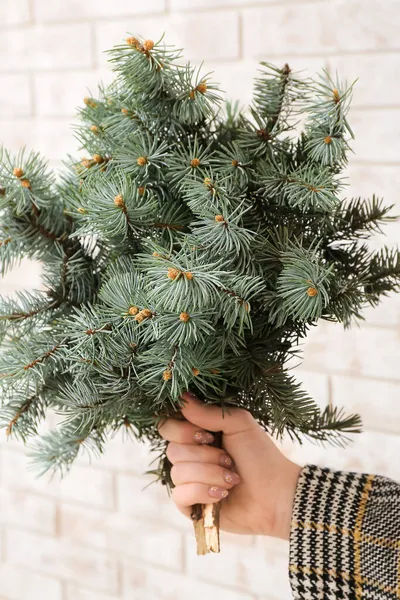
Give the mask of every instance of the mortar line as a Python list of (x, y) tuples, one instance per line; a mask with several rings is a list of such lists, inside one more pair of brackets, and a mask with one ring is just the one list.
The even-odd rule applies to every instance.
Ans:
[(328, 405), (331, 409), (333, 406), (333, 386), (332, 377), (330, 376), (328, 376), (328, 383), (327, 381), (328, 387)]
[[(346, 371), (341, 371), (336, 369), (330, 370), (311, 366), (303, 368), (304, 372), (317, 374), (321, 374), (329, 377), (336, 376), (362, 380), (372, 381), (383, 384), (388, 383), (400, 386), (400, 380), (391, 378), (384, 378)], [(296, 369), (290, 369), (293, 373)], [(301, 378), (301, 372), (298, 377)]]
[[(176, 13), (183, 14), (210, 13), (224, 12), (246, 9), (252, 9), (256, 8), (261, 9), (268, 9), (269, 7), (284, 6), (288, 6), (298, 4), (298, 0), (275, 0), (269, 1), (267, 5), (263, 0), (258, 1), (260, 2), (254, 1), (247, 4), (244, 0), (241, 4), (229, 6), (214, 6), (211, 4), (208, 6), (184, 8), (180, 7), (172, 8), (172, 14)], [(326, 0), (303, 0), (301, 4), (304, 5), (313, 4), (311, 5), (319, 4), (323, 4)]]
[(1, 560), (2, 562), (6, 562), (7, 558), (7, 552), (6, 548), (7, 538), (7, 533), (6, 528), (4, 525), (1, 530)]
[(59, 499), (57, 499), (55, 507), (55, 530), (54, 537), (62, 537), (61, 535), (62, 531), (61, 524), (61, 503)]
[[(331, 51), (316, 50), (312, 52), (307, 52), (295, 53), (291, 52), (285, 53), (281, 52), (277, 53), (266, 52), (261, 55), (249, 56), (242, 56), (240, 63), (251, 62), (258, 63), (263, 60), (270, 59), (288, 61), (295, 59), (299, 59), (316, 58), (321, 59), (321, 64), (323, 64), (323, 59), (328, 59), (331, 57), (337, 57), (374, 55), (379, 56), (387, 54), (400, 54), (400, 48), (388, 50), (384, 49), (374, 50), (365, 50), (347, 51), (343, 50)], [(93, 66), (70, 66), (72, 67), (35, 68), (35, 73), (41, 73), (60, 74), (79, 71), (80, 72), (93, 71)], [(32, 69), (17, 69), (13, 68), (7, 69), (0, 68), (0, 75), (21, 74), (29, 74)], [(235, 63), (239, 62), (237, 58), (233, 58), (216, 60), (210, 59), (206, 59), (204, 62), (211, 65), (216, 64)], [(95, 70), (102, 70), (107, 66), (98, 65)]]
[(184, 574), (188, 574), (188, 563), (186, 549), (186, 536), (184, 531), (180, 531), (181, 547), (181, 572)]
[(90, 33), (90, 49), (92, 54), (91, 59), (92, 66), (90, 70), (92, 71), (98, 68), (98, 61), (100, 57), (97, 56), (97, 37), (96, 26), (95, 28), (96, 23), (94, 20), (91, 24)]
[(385, 167), (396, 167), (400, 166), (400, 161), (384, 161), (384, 162), (373, 160), (355, 160), (353, 159), (351, 163), (352, 166), (356, 165), (359, 166), (364, 166)]
[[(128, 19), (135, 21), (145, 20), (156, 17), (165, 17), (165, 10), (161, 11), (151, 11), (147, 13), (128, 14), (101, 16), (96, 16), (95, 18), (88, 16), (77, 17), (61, 19), (50, 19), (44, 22), (35, 22), (36, 25), (43, 26), (45, 29), (47, 26), (54, 27), (68, 25), (86, 24), (95, 23), (105, 23), (122, 21), (124, 22)], [(17, 30), (28, 27), (31, 27), (31, 23), (23, 23), (19, 24), (7, 24), (0, 26), (1, 31)], [(308, 0), (316, 2), (321, 0)], [(292, 2), (296, 0), (289, 0)]]
[(244, 51), (243, 44), (244, 37), (243, 34), (243, 17), (242, 12), (238, 12), (238, 54), (239, 60), (243, 60), (243, 49)]
[(118, 510), (118, 491), (117, 478), (118, 472), (116, 472), (113, 468), (112, 475), (112, 507), (115, 512), (119, 511)]
[(35, 25), (36, 23), (34, 7), (34, 0), (29, 0), (29, 5), (28, 3), (29, 11), (29, 21), (30, 25)]
[(66, 580), (62, 579), (60, 580), (61, 586), (61, 596), (62, 600), (68, 600), (68, 583)]
[(122, 561), (122, 557), (117, 559), (117, 589), (118, 595), (122, 596), (124, 592), (124, 567)]
[(31, 108), (30, 112), (32, 117), (37, 117), (37, 104), (35, 80), (35, 72), (31, 71), (28, 77), (29, 84), (30, 104)]

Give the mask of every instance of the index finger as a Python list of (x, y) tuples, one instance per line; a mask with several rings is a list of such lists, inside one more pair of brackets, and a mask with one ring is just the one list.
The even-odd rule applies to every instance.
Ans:
[(183, 444), (211, 444), (214, 440), (214, 435), (192, 423), (172, 418), (168, 418), (160, 423), (158, 428), (161, 436), (166, 440), (170, 442), (177, 442)]
[(255, 421), (251, 414), (247, 410), (234, 407), (225, 407), (224, 410), (221, 406), (206, 404), (200, 400), (190, 392), (185, 392), (182, 396), (186, 403), (181, 407), (181, 411), (184, 417), (190, 422), (204, 429), (215, 432), (220, 431), (227, 435), (245, 432), (254, 427)]

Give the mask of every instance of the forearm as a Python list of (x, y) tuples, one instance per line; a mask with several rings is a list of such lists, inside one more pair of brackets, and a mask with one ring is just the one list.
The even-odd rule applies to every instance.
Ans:
[(310, 597), (328, 598), (332, 596), (348, 599), (366, 597), (385, 599), (396, 597), (400, 583), (399, 560), (400, 528), (400, 484), (379, 476), (334, 471), (309, 465), (302, 470), (298, 482), (294, 499), (290, 538), (290, 558), (289, 571), (293, 594), (296, 599), (303, 598), (306, 590)]

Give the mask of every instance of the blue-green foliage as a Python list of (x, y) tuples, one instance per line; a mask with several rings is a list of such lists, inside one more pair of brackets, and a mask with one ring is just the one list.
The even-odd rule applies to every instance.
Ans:
[[(0, 265), (3, 274), (24, 256), (43, 262), (43, 290), (3, 300), (0, 309), (0, 337), (3, 341), (0, 370), (3, 404), (0, 419), (8, 433), (24, 440), (37, 434), (37, 426), (50, 408), (64, 415), (63, 424), (37, 442), (35, 453), (44, 468), (67, 469), (82, 448), (101, 452), (108, 435), (120, 428), (160, 445), (156, 421), (179, 410), (182, 392), (189, 389), (211, 402), (247, 408), (272, 434), (340, 440), (340, 435), (358, 429), (359, 419), (329, 408), (323, 412), (287, 371), (286, 362), (296, 353), (297, 343), (320, 318), (349, 323), (368, 304), (375, 305), (381, 296), (398, 287), (400, 270), (397, 251), (374, 254), (360, 241), (391, 217), (380, 199), (342, 201), (342, 172), (352, 134), (347, 118), (351, 91), (324, 73), (319, 81), (303, 79), (286, 65), (280, 69), (264, 62), (255, 86), (254, 103), (247, 112), (229, 103), (224, 110), (218, 86), (190, 64), (182, 65), (179, 51), (165, 45), (132, 37), (109, 53), (117, 76), (112, 86), (85, 100), (77, 135), (87, 155), (80, 163), (71, 159), (57, 183), (38, 154), (22, 152), (16, 157), (3, 150), (0, 159)], [(295, 129), (301, 119), (304, 130)], [(161, 474), (168, 475), (162, 463)]]

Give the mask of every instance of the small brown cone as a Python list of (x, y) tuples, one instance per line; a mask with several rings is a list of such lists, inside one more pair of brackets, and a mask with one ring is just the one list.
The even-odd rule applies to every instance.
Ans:
[(172, 379), (172, 373), (171, 369), (168, 368), (163, 371), (163, 375), (162, 376), (164, 381), (168, 381)]
[(114, 203), (117, 207), (121, 208), (125, 206), (125, 203), (122, 195), (120, 194), (114, 197)]
[(168, 269), (167, 276), (172, 280), (174, 280), (178, 278), (181, 273), (178, 269), (172, 267)]
[(201, 93), (204, 94), (207, 90), (207, 86), (206, 82), (202, 82), (197, 86), (196, 90)]
[(144, 50), (147, 52), (151, 51), (154, 47), (154, 41), (150, 39), (144, 41), (143, 46)]

